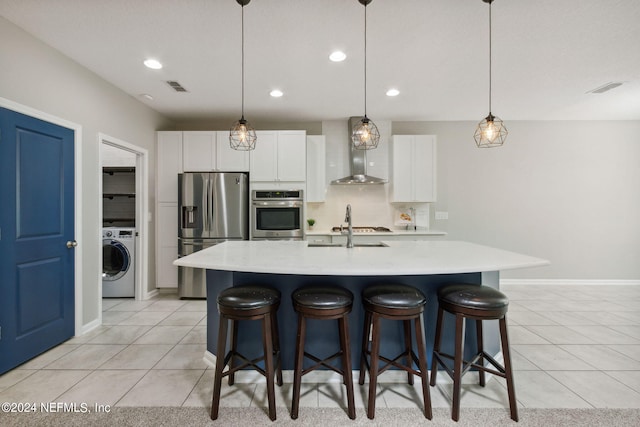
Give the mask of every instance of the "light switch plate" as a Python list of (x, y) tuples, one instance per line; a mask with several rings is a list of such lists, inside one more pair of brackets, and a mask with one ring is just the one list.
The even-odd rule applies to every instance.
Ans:
[(444, 211), (436, 211), (435, 214), (435, 219), (438, 220), (448, 220), (448, 212)]

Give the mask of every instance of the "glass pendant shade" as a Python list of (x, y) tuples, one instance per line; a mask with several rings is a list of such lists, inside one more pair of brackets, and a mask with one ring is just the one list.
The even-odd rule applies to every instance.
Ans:
[(256, 139), (257, 139), (255, 131), (247, 121), (242, 117), (230, 130), (230, 134), (229, 139), (231, 148), (240, 151), (249, 151), (255, 149)]
[(380, 134), (376, 125), (365, 116), (352, 128), (352, 141), (354, 148), (362, 150), (376, 149), (380, 139)]
[(482, 148), (488, 148), (502, 146), (508, 134), (508, 132), (501, 119), (495, 116), (494, 117), (491, 113), (479, 123), (474, 135), (477, 147)]

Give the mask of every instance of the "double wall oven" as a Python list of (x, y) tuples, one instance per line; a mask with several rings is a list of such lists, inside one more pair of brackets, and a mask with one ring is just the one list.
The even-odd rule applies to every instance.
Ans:
[(257, 240), (265, 239), (274, 240), (302, 240), (304, 237), (304, 230), (303, 207), (304, 203), (303, 190), (252, 190), (252, 239)]

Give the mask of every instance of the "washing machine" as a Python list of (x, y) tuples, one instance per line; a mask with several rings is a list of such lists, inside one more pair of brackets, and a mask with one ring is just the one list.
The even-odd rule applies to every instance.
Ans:
[(103, 229), (103, 279), (102, 284), (103, 288), (102, 297), (135, 297), (135, 249), (136, 233), (135, 228), (107, 227)]

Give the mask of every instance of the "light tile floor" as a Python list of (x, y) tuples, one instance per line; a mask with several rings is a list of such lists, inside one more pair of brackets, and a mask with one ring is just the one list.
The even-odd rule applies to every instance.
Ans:
[[(212, 393), (213, 371), (203, 360), (206, 345), (206, 301), (181, 301), (174, 295), (165, 295), (148, 301), (109, 299), (103, 301), (103, 326), (52, 349), (0, 377), (0, 402), (72, 402), (118, 406), (209, 406)], [(508, 319), (518, 403), (520, 407), (547, 408), (640, 408), (640, 286), (532, 286), (510, 285), (502, 288), (511, 300)], [(465, 383), (461, 403), (463, 407), (509, 407), (504, 380), (492, 378), (484, 388)], [(301, 412), (307, 407), (345, 407), (344, 389), (340, 383), (302, 384)], [(421, 403), (421, 388), (417, 380), (415, 385), (384, 383), (378, 389), (376, 407), (412, 407)], [(267, 406), (264, 380), (252, 384), (240, 384), (230, 387), (224, 382), (221, 406)], [(439, 376), (439, 384), (432, 390), (432, 406), (450, 407), (451, 384)], [(277, 406), (290, 407), (291, 384), (287, 383), (277, 391)], [(356, 390), (356, 405), (364, 408), (367, 392), (366, 385)]]

